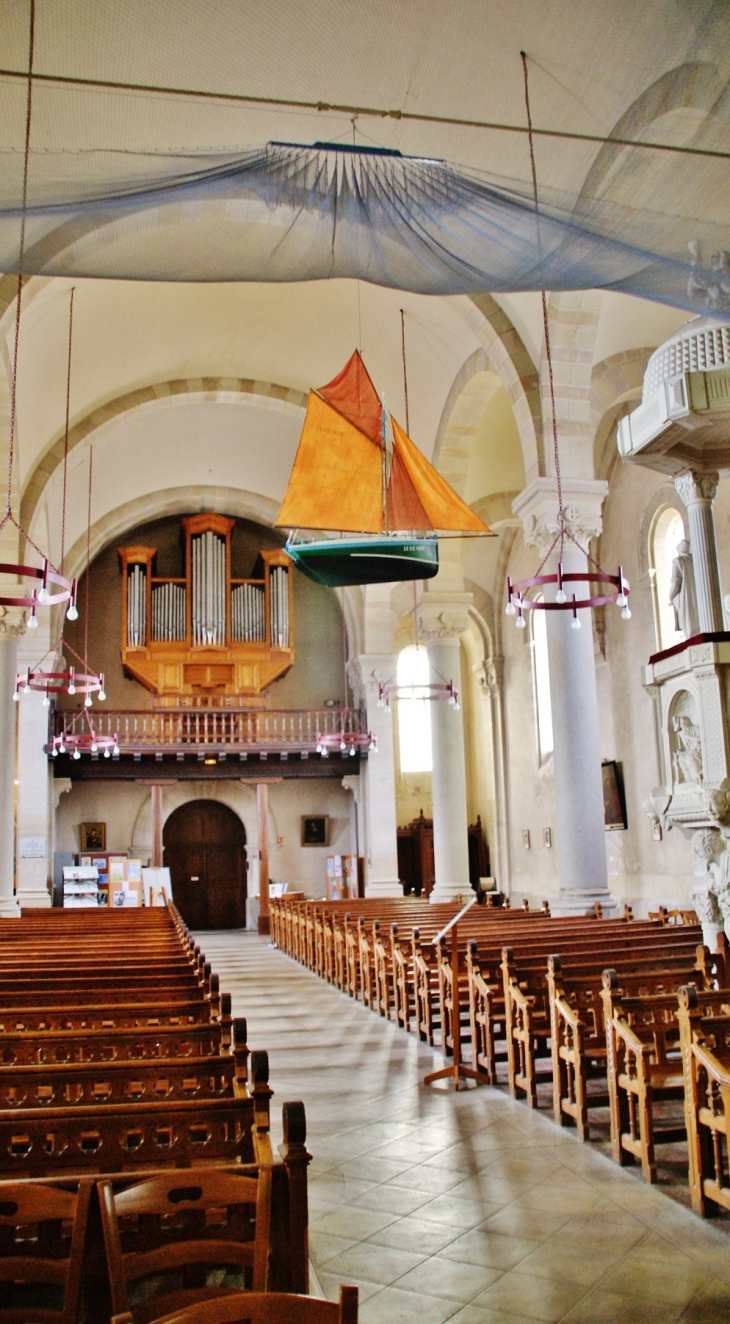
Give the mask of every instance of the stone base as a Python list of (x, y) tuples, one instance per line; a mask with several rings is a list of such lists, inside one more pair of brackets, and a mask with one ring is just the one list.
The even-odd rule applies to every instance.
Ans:
[(433, 904), (439, 904), (460, 902), (464, 906), (475, 894), (468, 879), (460, 882), (436, 883), (429, 897), (429, 901)]
[(24, 889), (16, 893), (16, 901), (21, 908), (26, 909), (47, 909), (52, 907), (52, 900), (47, 887), (42, 888)]
[(608, 890), (590, 892), (561, 890), (555, 899), (550, 901), (551, 914), (557, 917), (563, 916), (580, 915), (585, 916), (593, 914), (595, 903), (600, 903), (604, 915), (614, 918), (618, 916), (620, 912), (619, 904)]
[(20, 918), (21, 914), (20, 906), (14, 896), (0, 898), (0, 919)]
[(398, 878), (393, 879), (367, 879), (365, 886), (365, 898), (373, 897), (384, 898), (403, 897), (403, 888)]

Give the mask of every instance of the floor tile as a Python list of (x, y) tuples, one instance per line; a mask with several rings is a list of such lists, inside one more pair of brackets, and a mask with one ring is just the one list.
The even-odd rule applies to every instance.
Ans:
[(539, 1279), (516, 1269), (507, 1273), (475, 1300), (474, 1304), (483, 1305), (491, 1309), (501, 1309), (514, 1314), (523, 1314), (547, 1324), (556, 1324), (585, 1294), (585, 1286), (564, 1280), (559, 1282), (551, 1279)]
[(393, 1288), (385, 1288), (367, 1301), (359, 1313), (359, 1324), (444, 1324), (460, 1309), (461, 1303), (432, 1297), (427, 1297)]
[(362, 1242), (340, 1254), (327, 1262), (327, 1272), (335, 1275), (339, 1274), (342, 1282), (349, 1282), (349, 1275), (386, 1286), (410, 1271), (423, 1261), (423, 1257), (414, 1253), (382, 1246), (369, 1242)]
[(443, 1297), (468, 1303), (501, 1277), (501, 1271), (484, 1267), (446, 1260), (434, 1255), (399, 1279), (396, 1285), (398, 1289), (413, 1291), (429, 1296)]

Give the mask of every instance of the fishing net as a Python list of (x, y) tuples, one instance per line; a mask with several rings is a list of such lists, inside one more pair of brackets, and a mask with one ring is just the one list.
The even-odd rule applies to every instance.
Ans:
[[(730, 6), (705, 0), (654, 0), (558, 6), (554, 33), (545, 19), (553, 7), (522, 0), (510, 7), (455, 0), (453, 6), (419, 5), (417, 42), (409, 5), (365, 0), (350, 10), (351, 42), (342, 29), (342, 5), (277, 3), (273, 22), (256, 5), (221, 6), (234, 26), (227, 35), (216, 7), (176, 3), (65, 5), (39, 0), (33, 109), (23, 271), (36, 274), (180, 281), (296, 281), (348, 277), (431, 295), (603, 287), (730, 319)], [(434, 106), (464, 117), (488, 107), (513, 123), (525, 122), (518, 50), (500, 64), (498, 50), (508, 46), (509, 22), (531, 16), (542, 29), (541, 59), (531, 73), (536, 128), (548, 121), (563, 130), (690, 147), (689, 154), (655, 151), (626, 143), (538, 140), (539, 211), (535, 212), (525, 138), (449, 125), (316, 111), (316, 97), (408, 107), (411, 87), (421, 80)], [(8, 68), (0, 72), (0, 270), (19, 270), (26, 83), (8, 72), (27, 68), (27, 6), (18, 0), (8, 32)], [(230, 43), (236, 41), (236, 67), (245, 87), (291, 97), (290, 105), (237, 107), (148, 89), (147, 83), (207, 86), (217, 95), (232, 85)], [(61, 73), (139, 83), (137, 90), (41, 81)], [(569, 14), (584, 67), (565, 73), (559, 44), (573, 40)], [(597, 52), (580, 29), (588, 13), (597, 26)], [(166, 43), (158, 38), (162, 15), (176, 20)], [(486, 92), (477, 76), (480, 61), (493, 80)], [(340, 140), (356, 128), (361, 138), (354, 147)], [(336, 36), (339, 64), (328, 58)], [(403, 50), (413, 53), (404, 75)], [(335, 35), (327, 26), (340, 14)]]

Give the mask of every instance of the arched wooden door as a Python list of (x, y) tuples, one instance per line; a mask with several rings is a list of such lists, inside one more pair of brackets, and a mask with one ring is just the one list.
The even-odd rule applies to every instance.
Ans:
[(246, 837), (243, 825), (235, 812), (217, 801), (190, 801), (173, 812), (163, 826), (164, 864), (170, 868), (174, 903), (191, 929), (227, 929), (244, 927), (246, 920)]

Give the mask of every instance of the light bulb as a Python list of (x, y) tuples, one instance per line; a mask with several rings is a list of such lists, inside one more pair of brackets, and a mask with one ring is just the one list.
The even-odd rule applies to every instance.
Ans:
[(43, 707), (47, 709), (50, 705), (50, 700), (48, 694), (45, 694), (43, 700)]
[(342, 739), (339, 746), (341, 752), (345, 752), (347, 748), (346, 742)]
[(68, 687), (67, 693), (72, 696), (76, 694), (76, 688), (73, 682), (71, 682)]
[(616, 605), (622, 608), (627, 605), (627, 599), (625, 594), (622, 590), (617, 596), (616, 601)]
[(567, 601), (567, 595), (561, 587), (557, 592), (555, 596), (555, 600), (557, 604), (562, 605)]
[(55, 758), (58, 756), (58, 749), (54, 746), (52, 750), (52, 757)]
[(460, 706), (457, 700), (454, 703), (454, 711), (456, 712), (460, 711)]
[(47, 585), (42, 585), (37, 595), (37, 601), (42, 605), (47, 605), (49, 601), (50, 595), (46, 586)]
[(523, 615), (519, 615), (519, 616), (516, 622), (516, 628), (523, 631), (526, 627), (526, 623), (525, 619)]
[(318, 742), (317, 746), (316, 747), (316, 752), (320, 754), (321, 754), (322, 750), (322, 744)]
[(90, 694), (87, 694), (85, 701), (85, 705), (87, 708), (92, 706), (92, 698)]
[(62, 740), (59, 746), (59, 753), (64, 754), (66, 753), (66, 749), (65, 745)]
[(98, 695), (99, 700), (103, 702), (106, 700), (106, 694), (104, 688), (102, 687), (99, 692)]
[(111, 753), (108, 747), (104, 751), (104, 757), (108, 759), (109, 758), (111, 757)]
[(350, 750), (350, 755), (351, 757), (355, 757), (356, 751), (355, 747), (353, 746)]
[(510, 600), (507, 604), (505, 608), (505, 614), (508, 616), (512, 616), (516, 614), (516, 607), (514, 603)]
[(621, 613), (621, 618), (624, 620), (630, 620), (632, 613), (627, 603), (623, 609)]
[(38, 622), (37, 618), (35, 614), (31, 614), (27, 621), (27, 629), (32, 630), (38, 628)]
[(93, 753), (97, 753), (98, 751), (98, 746), (95, 741), (94, 741), (91, 746), (91, 752)]
[(574, 630), (579, 630), (581, 627), (581, 622), (576, 615), (571, 622), (571, 628)]
[(15, 702), (19, 702), (20, 696), (19, 692), (16, 687), (16, 689), (13, 694), (13, 699)]
[(374, 740), (370, 742), (369, 751), (372, 753), (378, 753), (378, 748), (376, 743)]
[(70, 621), (74, 621), (78, 619), (78, 611), (75, 603), (71, 602), (67, 611), (67, 619)]
[(81, 756), (79, 749), (75, 750), (73, 756), (74, 760), (80, 760)]
[(117, 743), (115, 745), (112, 752), (115, 757), (119, 756), (120, 751)]
[(377, 702), (377, 708), (381, 709), (385, 708), (385, 701), (381, 695)]

